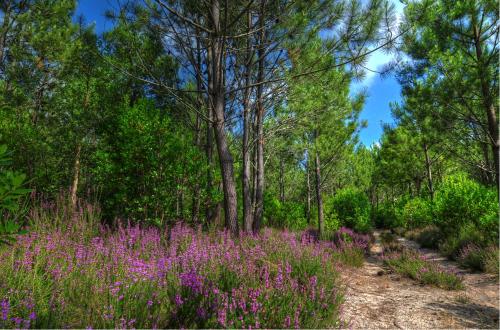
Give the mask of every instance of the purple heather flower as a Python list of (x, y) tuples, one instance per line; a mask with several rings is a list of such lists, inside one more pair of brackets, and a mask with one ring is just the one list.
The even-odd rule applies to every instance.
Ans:
[(284, 321), (284, 325), (283, 327), (287, 329), (290, 328), (291, 320), (290, 316), (288, 315), (287, 315)]
[(175, 303), (177, 306), (181, 306), (183, 303), (184, 302), (182, 298), (179, 294), (176, 294), (175, 299)]
[(10, 306), (9, 302), (7, 299), (3, 299), (0, 303), (1, 310), (2, 314), (2, 318), (4, 321), (7, 320), (9, 312)]

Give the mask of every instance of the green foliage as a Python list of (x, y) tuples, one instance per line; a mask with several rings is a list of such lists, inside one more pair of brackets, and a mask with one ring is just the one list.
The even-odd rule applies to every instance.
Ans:
[(351, 267), (359, 268), (363, 266), (365, 259), (365, 255), (363, 250), (361, 249), (353, 248), (351, 249), (346, 249), (342, 251), (338, 252), (335, 253), (335, 254), (340, 262), (345, 265)]
[(484, 233), (488, 241), (498, 241), (498, 211), (499, 205), (496, 191), (485, 187), (470, 179), (464, 174), (457, 174), (445, 178), (436, 193), (434, 210), (436, 217), (436, 224), (445, 235), (453, 235), (460, 231), (466, 226), (468, 231), (471, 228), (476, 228)]
[[(190, 210), (183, 207), (182, 214), (177, 212), (176, 204), (182, 193), (187, 194), (196, 184), (200, 185), (199, 191), (205, 192), (204, 177), (197, 177), (196, 174), (205, 171), (205, 162), (198, 148), (192, 145), (192, 135), (180, 129), (171, 120), (169, 116), (155, 107), (153, 102), (142, 99), (133, 107), (128, 107), (124, 105), (109, 124), (115, 126), (113, 130), (106, 133), (106, 140), (95, 156), (96, 165), (93, 170), (98, 185), (102, 187), (102, 204), (105, 217), (110, 218), (117, 216), (122, 216), (133, 220), (159, 224), (166, 219), (171, 219), (175, 217), (186, 217)], [(204, 198), (202, 193), (199, 198)]]
[(402, 217), (402, 222), (404, 222), (406, 228), (419, 228), (424, 227), (433, 223), (433, 216), (432, 203), (426, 199), (415, 197), (416, 198), (409, 199), (401, 211), (400, 217)]
[(439, 243), (442, 239), (443, 238), (443, 234), (441, 232), (438, 228), (433, 226), (428, 226), (430, 227), (423, 228), (418, 235), (417, 234), (416, 241), (422, 246), (420, 247), (437, 249), (439, 247)]
[(277, 198), (270, 194), (266, 193), (264, 197), (264, 213), (266, 224), (273, 227), (280, 228), (286, 228), (294, 230), (303, 230), (308, 226), (303, 203), (288, 201), (282, 202)]
[(371, 213), (372, 220), (376, 227), (381, 228), (392, 228), (396, 222), (396, 216), (395, 209), (392, 203), (387, 201), (382, 203), (381, 202), (378, 206), (374, 206)]
[(365, 194), (357, 189), (350, 188), (346, 188), (340, 190), (332, 197), (326, 201), (326, 214), (335, 218), (339, 219), (341, 225), (355, 230), (361, 232), (367, 232), (371, 229), (370, 212), (370, 206), (369, 201)]
[(20, 209), (20, 199), (30, 192), (30, 190), (23, 188), (26, 176), (24, 175), (7, 169), (7, 166), (11, 163), (7, 153), (7, 146), (3, 145), (0, 145), (0, 245), (7, 244), (15, 242), (15, 236), (17, 235), (26, 233), (26, 231), (22, 230), (22, 225), (16, 219)]

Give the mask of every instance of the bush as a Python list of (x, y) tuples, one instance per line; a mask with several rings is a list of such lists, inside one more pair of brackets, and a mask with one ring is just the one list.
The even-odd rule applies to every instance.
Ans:
[(20, 213), (20, 202), (23, 197), (31, 191), (22, 187), (27, 177), (23, 174), (8, 169), (10, 162), (10, 158), (8, 157), (7, 148), (5, 145), (0, 145), (0, 245), (13, 243), (17, 235), (25, 233), (21, 228), (21, 224), (17, 219)]
[(438, 228), (434, 226), (429, 226), (422, 229), (418, 235), (417, 233), (416, 239), (417, 243), (419, 243), (421, 247), (426, 248), (428, 248), (437, 249), (442, 238), (442, 234)]
[(396, 222), (396, 215), (394, 206), (389, 202), (385, 202), (380, 204), (372, 210), (372, 221), (377, 228), (391, 228)]
[(458, 174), (446, 177), (436, 192), (435, 199), (434, 209), (437, 220), (436, 223), (445, 236), (452, 236), (463, 227), (471, 224), (480, 231), (485, 234), (484, 238), (491, 242), (498, 242), (498, 200), (496, 191), (483, 186), (476, 182), (470, 179), (465, 174)]
[(401, 214), (406, 228), (420, 228), (432, 224), (433, 220), (432, 205), (428, 200), (421, 198), (417, 197), (408, 200), (402, 209)]
[(382, 228), (394, 229), (399, 228), (406, 228), (406, 222), (402, 214), (402, 210), (407, 201), (406, 197), (400, 199), (393, 203), (388, 201), (382, 203), (378, 205), (378, 207), (374, 209), (372, 215), (373, 221), (377, 227)]
[(272, 227), (279, 228), (286, 228), (294, 230), (303, 230), (308, 226), (305, 214), (305, 209), (303, 203), (299, 203), (291, 201), (282, 202), (277, 198), (270, 194), (266, 194), (264, 200), (264, 210), (265, 224)]
[(327, 201), (325, 206), (327, 217), (338, 218), (341, 225), (355, 230), (361, 232), (368, 232), (372, 227), (370, 219), (370, 204), (366, 194), (358, 190), (350, 188), (340, 190), (331, 198)]

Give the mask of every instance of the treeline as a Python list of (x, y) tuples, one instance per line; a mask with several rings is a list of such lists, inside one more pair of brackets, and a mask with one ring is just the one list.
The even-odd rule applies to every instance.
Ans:
[(374, 172), (374, 225), (401, 231), (408, 231), (408, 235), (427, 247), (439, 248), (443, 254), (459, 261), (465, 266), (498, 274), (499, 209), (498, 198), (498, 153), (499, 149), (498, 130), (498, 4), (493, 1), (421, 1), (406, 5), (402, 28), (407, 30), (400, 48), (406, 60), (400, 67), (397, 75), (402, 87), (402, 101), (391, 106), (396, 125), (385, 127), (380, 148), (374, 149), (376, 168)]
[[(363, 96), (350, 96), (349, 85), (372, 50), (390, 45), (392, 38), (389, 34), (392, 8), (386, 1), (304, 1), (252, 0), (239, 2), (207, 1), (130, 1), (105, 13), (111, 27), (99, 36), (83, 17), (75, 18), (76, 0), (7, 0), (0, 5), (0, 69), (1, 139), (11, 152), (11, 167), (27, 175), (27, 184), (37, 196), (50, 199), (68, 189), (72, 206), (80, 199), (98, 199), (107, 223), (119, 218), (160, 224), (177, 219), (206, 224), (222, 223), (233, 232), (258, 230), (263, 225), (266, 199), (305, 204), (307, 219), (318, 216), (320, 231), (324, 226), (323, 197), (348, 181), (333, 173), (351, 157), (360, 125), (358, 115), (363, 103)], [(313, 215), (313, 202), (319, 205)]]
[[(39, 198), (50, 199), (67, 190), (73, 207), (79, 199), (98, 200), (106, 223), (121, 219), (160, 225), (179, 219), (195, 224), (224, 225), (235, 234), (241, 230), (257, 231), (264, 225), (301, 229), (316, 224), (320, 232), (346, 225), (363, 232), (370, 229), (381, 205), (393, 205), (404, 198), (434, 199), (436, 191), (448, 175), (463, 172), (488, 189), (498, 184), (498, 26), (498, 15), (494, 1), (418, 1), (407, 4), (401, 24), (395, 19), (392, 5), (386, 1), (293, 1), (279, 0), (217, 1), (130, 1), (105, 13), (110, 28), (99, 36), (83, 17), (75, 17), (76, 0), (7, 0), (0, 3), (0, 142), (9, 148), (12, 168), (27, 175), (27, 184)], [(395, 70), (403, 88), (402, 103), (392, 105), (396, 124), (385, 127), (380, 146), (360, 146), (357, 135), (366, 124), (358, 119), (366, 96), (349, 91), (353, 79), (362, 78), (362, 68), (369, 55), (382, 49), (396, 51), (401, 55)]]

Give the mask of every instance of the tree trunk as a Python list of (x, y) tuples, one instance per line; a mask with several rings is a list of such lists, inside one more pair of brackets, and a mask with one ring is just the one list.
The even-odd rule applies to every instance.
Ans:
[(70, 192), (71, 200), (71, 206), (72, 210), (76, 210), (77, 200), (77, 193), (79, 180), (80, 170), (80, 161), (81, 147), (81, 143), (78, 143), (76, 148), (74, 164), (73, 169), (73, 178)]
[[(251, 88), (249, 87), (250, 83), (251, 67), (251, 41), (250, 36), (247, 39), (247, 51), (245, 67), (245, 85), (247, 86), (245, 89), (243, 103), (243, 132), (242, 155), (243, 162), (242, 175), (243, 205), (243, 227), (246, 232), (251, 232), (253, 225), (253, 215), (252, 200), (250, 184), (251, 169), (250, 167), (251, 163), (250, 159), (251, 155), (249, 146), (250, 126), (251, 126), (250, 119), (250, 100)], [(251, 29), (251, 14), (248, 10), (247, 19), (247, 28), (249, 32)]]
[[(197, 97), (197, 103), (201, 110), (204, 102), (201, 92), (202, 88), (201, 63), (201, 54), (200, 43), (198, 38), (196, 38), (196, 72), (197, 90), (198, 90)], [(193, 190), (192, 211), (192, 222), (195, 223), (199, 222), (200, 198), (200, 185), (197, 180), (194, 186)], [(195, 132), (194, 143), (197, 148), (201, 148), (201, 120), (200, 115), (196, 112)], [(197, 172), (196, 175), (200, 175)]]
[(9, 26), (11, 24), (10, 19), (11, 10), (10, 7), (10, 2), (7, 6), (6, 10), (4, 13), (3, 22), (0, 33), (0, 73), (3, 73), (5, 69), (4, 66), (4, 56), (6, 47), (6, 43)]
[[(206, 134), (206, 145), (207, 171), (207, 188), (206, 186), (207, 194), (207, 198), (205, 207), (205, 215), (207, 223), (211, 223), (214, 219), (214, 208), (212, 199), (213, 185), (212, 171), (213, 167), (213, 127), (212, 125), (214, 121), (213, 107), (210, 95), (207, 98), (207, 111)], [(208, 75), (208, 86), (209, 94), (213, 89), (213, 83), (211, 70), (213, 70), (209, 64), (207, 71)], [(212, 63), (212, 51), (209, 46), (207, 49), (207, 63)]]
[(237, 214), (237, 199), (235, 182), (234, 177), (233, 158), (230, 151), (225, 130), (225, 120), (224, 116), (225, 106), (224, 65), (225, 61), (224, 48), (224, 39), (220, 32), (220, 8), (218, 0), (212, 0), (212, 21), (214, 25), (214, 33), (211, 40), (212, 56), (212, 71), (211, 78), (213, 81), (213, 88), (210, 92), (211, 100), (213, 107), (215, 119), (213, 124), (218, 152), (222, 179), (224, 198), (225, 224), (234, 236), (239, 234)]
[(285, 201), (285, 196), (284, 177), (284, 162), (282, 158), (280, 158), (280, 164), (279, 177), (280, 195), (280, 202), (284, 203)]
[(431, 199), (432, 201), (434, 198), (434, 189), (433, 184), (432, 171), (430, 159), (428, 152), (428, 148), (427, 144), (424, 143), (424, 150), (425, 156), (426, 170), (428, 182), (428, 186)]
[(494, 160), (495, 172), (494, 176), (498, 193), (499, 185), (499, 147), (500, 149), (499, 130), (497, 116), (497, 112), (491, 91), (490, 90), (489, 78), (487, 75), (487, 69), (485, 70), (482, 50), (481, 37), (477, 25), (474, 25), (474, 42), (477, 59), (478, 76), (480, 80), (483, 106), (487, 116), (488, 128)]
[(320, 237), (324, 232), (324, 218), (323, 205), (321, 189), (321, 183), (320, 160), (319, 153), (316, 149), (315, 154), (315, 163), (316, 185), (316, 194), (318, 210), (318, 230)]
[(257, 82), (262, 84), (257, 85), (257, 93), (256, 97), (257, 101), (256, 107), (257, 113), (257, 172), (256, 199), (255, 203), (256, 205), (254, 223), (254, 231), (258, 232), (262, 223), (263, 213), (263, 203), (264, 181), (264, 136), (263, 127), (264, 115), (263, 92), (264, 71), (265, 51), (265, 37), (264, 14), (264, 0), (261, 0), (261, 8), (259, 22), (260, 32), (258, 54), (258, 73)]
[(311, 221), (311, 194), (310, 175), (310, 161), (309, 157), (310, 157), (309, 153), (307, 152), (306, 175), (307, 179), (307, 199), (306, 210), (307, 224), (309, 225)]

